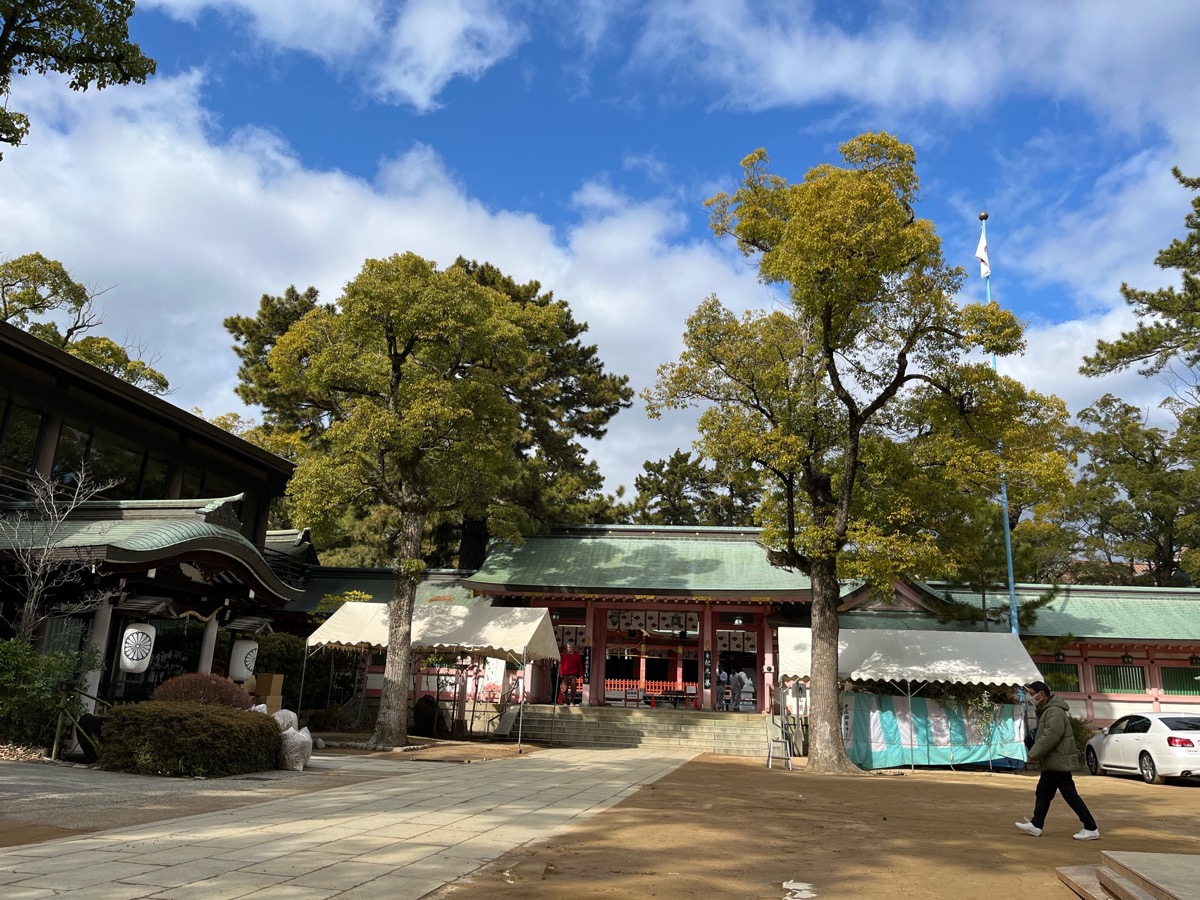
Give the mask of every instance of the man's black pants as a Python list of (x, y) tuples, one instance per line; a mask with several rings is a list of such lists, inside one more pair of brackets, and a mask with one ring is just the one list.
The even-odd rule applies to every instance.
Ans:
[(1056, 792), (1061, 794), (1063, 798), (1079, 818), (1085, 829), (1097, 831), (1097, 825), (1086, 804), (1077, 792), (1071, 771), (1042, 771), (1036, 789), (1035, 812), (1029, 821), (1038, 828), (1043, 828), (1048, 811)]

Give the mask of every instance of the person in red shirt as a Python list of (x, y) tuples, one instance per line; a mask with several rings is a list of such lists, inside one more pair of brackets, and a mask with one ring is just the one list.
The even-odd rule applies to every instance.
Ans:
[(581, 656), (575, 649), (574, 642), (568, 641), (566, 645), (566, 649), (561, 655), (559, 665), (559, 674), (563, 691), (564, 702), (567, 707), (571, 706), (574, 700), (579, 678), (583, 673)]

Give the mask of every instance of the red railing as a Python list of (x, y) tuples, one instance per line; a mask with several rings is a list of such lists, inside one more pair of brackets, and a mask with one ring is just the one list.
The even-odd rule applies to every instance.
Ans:
[(638, 679), (605, 679), (605, 693), (619, 693), (629, 690), (641, 690), (648, 694), (659, 694), (669, 691), (685, 691), (689, 688), (696, 689), (696, 683), (684, 681), (654, 680), (647, 680), (643, 682)]

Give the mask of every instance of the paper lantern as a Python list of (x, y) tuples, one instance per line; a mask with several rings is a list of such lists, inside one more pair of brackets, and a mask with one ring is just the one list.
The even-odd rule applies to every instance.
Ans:
[(137, 673), (144, 673), (148, 668), (150, 663), (156, 631), (154, 626), (147, 624), (135, 624), (126, 628), (122, 638), (120, 650), (120, 668), (122, 672)]
[(251, 640), (242, 639), (234, 641), (231, 656), (229, 668), (229, 676), (232, 681), (243, 682), (253, 675), (258, 648), (258, 642)]

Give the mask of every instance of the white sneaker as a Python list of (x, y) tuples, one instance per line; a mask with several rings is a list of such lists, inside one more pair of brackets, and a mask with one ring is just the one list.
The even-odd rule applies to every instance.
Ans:
[[(1032, 836), (1040, 836), (1042, 829), (1027, 821), (1015, 823), (1016, 828)], [(1096, 834), (1098, 838), (1098, 831)]]
[(1075, 840), (1085, 841), (1092, 840), (1096, 840), (1100, 839), (1100, 833), (1098, 829), (1090, 830), (1085, 828), (1073, 835)]

